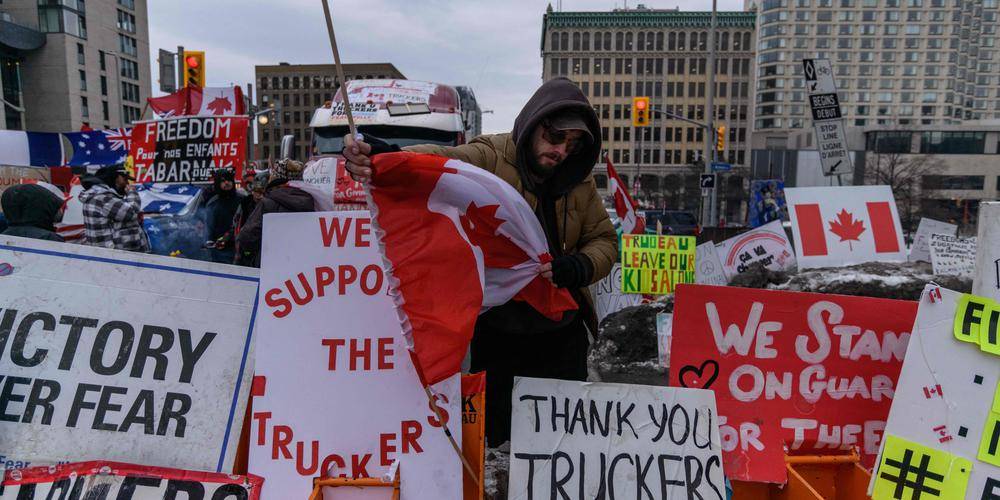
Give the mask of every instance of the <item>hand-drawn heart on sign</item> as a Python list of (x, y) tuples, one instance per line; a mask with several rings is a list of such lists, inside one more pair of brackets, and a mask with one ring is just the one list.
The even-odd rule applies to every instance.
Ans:
[(682, 387), (709, 389), (719, 375), (719, 365), (717, 361), (709, 359), (702, 363), (700, 367), (696, 367), (692, 365), (682, 367), (679, 372), (679, 382)]

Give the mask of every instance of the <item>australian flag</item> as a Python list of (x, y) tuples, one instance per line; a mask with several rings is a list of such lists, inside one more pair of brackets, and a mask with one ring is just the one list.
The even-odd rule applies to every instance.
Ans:
[(128, 155), (131, 144), (131, 127), (106, 130), (96, 130), (64, 134), (72, 144), (73, 154), (69, 162), (69, 166), (96, 166), (115, 165), (124, 163)]
[(191, 185), (175, 185), (153, 184), (138, 184), (136, 189), (140, 197), (143, 212), (167, 215), (187, 215), (198, 200), (202, 189)]

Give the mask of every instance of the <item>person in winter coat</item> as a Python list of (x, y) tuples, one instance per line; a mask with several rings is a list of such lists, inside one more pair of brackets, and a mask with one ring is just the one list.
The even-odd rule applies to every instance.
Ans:
[(246, 196), (236, 190), (235, 175), (232, 169), (224, 168), (215, 171), (213, 177), (213, 195), (206, 201), (204, 214), (206, 230), (206, 238), (213, 262), (233, 264), (235, 257), (231, 234), (234, 217), (242, 202)]
[(94, 176), (100, 181), (81, 193), (79, 199), (83, 205), (86, 245), (148, 253), (151, 249), (148, 237), (142, 225), (141, 201), (137, 192), (129, 183), (134, 180), (123, 165), (101, 167)]
[(256, 259), (256, 255), (251, 249), (245, 249), (236, 242), (239, 235), (249, 219), (256, 207), (263, 198), (269, 178), (269, 171), (258, 171), (251, 180), (245, 183), (246, 188), (250, 191), (250, 195), (244, 197), (233, 221), (233, 228), (231, 233), (235, 248), (236, 257), (234, 263), (243, 266), (253, 266)]
[[(597, 334), (597, 322), (593, 300), (587, 287), (608, 275), (617, 258), (618, 240), (591, 174), (601, 152), (601, 130), (597, 114), (583, 93), (569, 79), (557, 78), (542, 84), (518, 115), (511, 133), (481, 136), (464, 145), (453, 147), (426, 145), (406, 147), (408, 151), (434, 154), (460, 160), (491, 172), (515, 188), (534, 210), (545, 234), (553, 261), (540, 267), (539, 272), (559, 287), (570, 289), (580, 308), (557, 322), (549, 320), (523, 302), (511, 301), (479, 316), (471, 348), (473, 372), (487, 371), (486, 435), (491, 446), (498, 446), (510, 437), (511, 395), (514, 375), (586, 381), (589, 334)], [(365, 182), (378, 173), (371, 170), (372, 144), (346, 137), (344, 153), (347, 168), (355, 179)]]
[(33, 184), (20, 184), (5, 190), (0, 198), (0, 202), (9, 225), (1, 234), (15, 236), (61, 242), (65, 240), (56, 233), (54, 224), (61, 221), (63, 213), (63, 201), (56, 194), (41, 186)]
[(240, 232), (237, 241), (242, 251), (252, 252), (253, 256), (252, 266), (260, 267), (263, 220), (264, 215), (270, 213), (295, 212), (314, 212), (316, 205), (313, 195), (300, 188), (289, 185), (289, 181), (301, 181), (303, 177), (304, 165), (300, 162), (288, 158), (277, 162), (270, 170), (269, 181), (265, 187), (264, 196), (257, 205)]

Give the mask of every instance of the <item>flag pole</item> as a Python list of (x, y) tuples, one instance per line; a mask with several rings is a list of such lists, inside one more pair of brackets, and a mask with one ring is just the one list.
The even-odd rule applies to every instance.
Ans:
[(341, 62), (330, 11), (328, 0), (322, 0), (328, 34), (334, 59), (336, 73), (340, 82), (339, 87), (344, 107), (344, 111), (348, 121), (349, 129), (352, 138), (356, 138), (358, 134), (347, 93), (346, 84), (347, 83)]
[[(344, 111), (348, 121), (349, 130), (352, 138), (357, 138), (358, 134), (347, 93), (346, 80), (342, 66), (336, 39), (328, 0), (322, 0), (328, 34), (335, 64), (335, 69), (340, 82), (340, 91), (344, 107)], [(448, 428), (437, 406), (429, 386), (421, 378), (420, 382), (423, 387), (433, 412), (456, 454), (460, 459), (465, 470), (476, 483), (478, 488), (482, 486), (479, 478), (473, 470), (471, 465), (463, 454), (461, 448)], [(421, 372), (418, 365), (417, 372)]]

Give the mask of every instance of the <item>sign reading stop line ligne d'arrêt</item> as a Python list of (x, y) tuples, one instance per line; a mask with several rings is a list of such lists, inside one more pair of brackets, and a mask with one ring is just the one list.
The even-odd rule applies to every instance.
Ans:
[(679, 283), (695, 283), (695, 264), (696, 242), (694, 237), (689, 236), (623, 235), (621, 245), (622, 293), (663, 295), (673, 293)]

